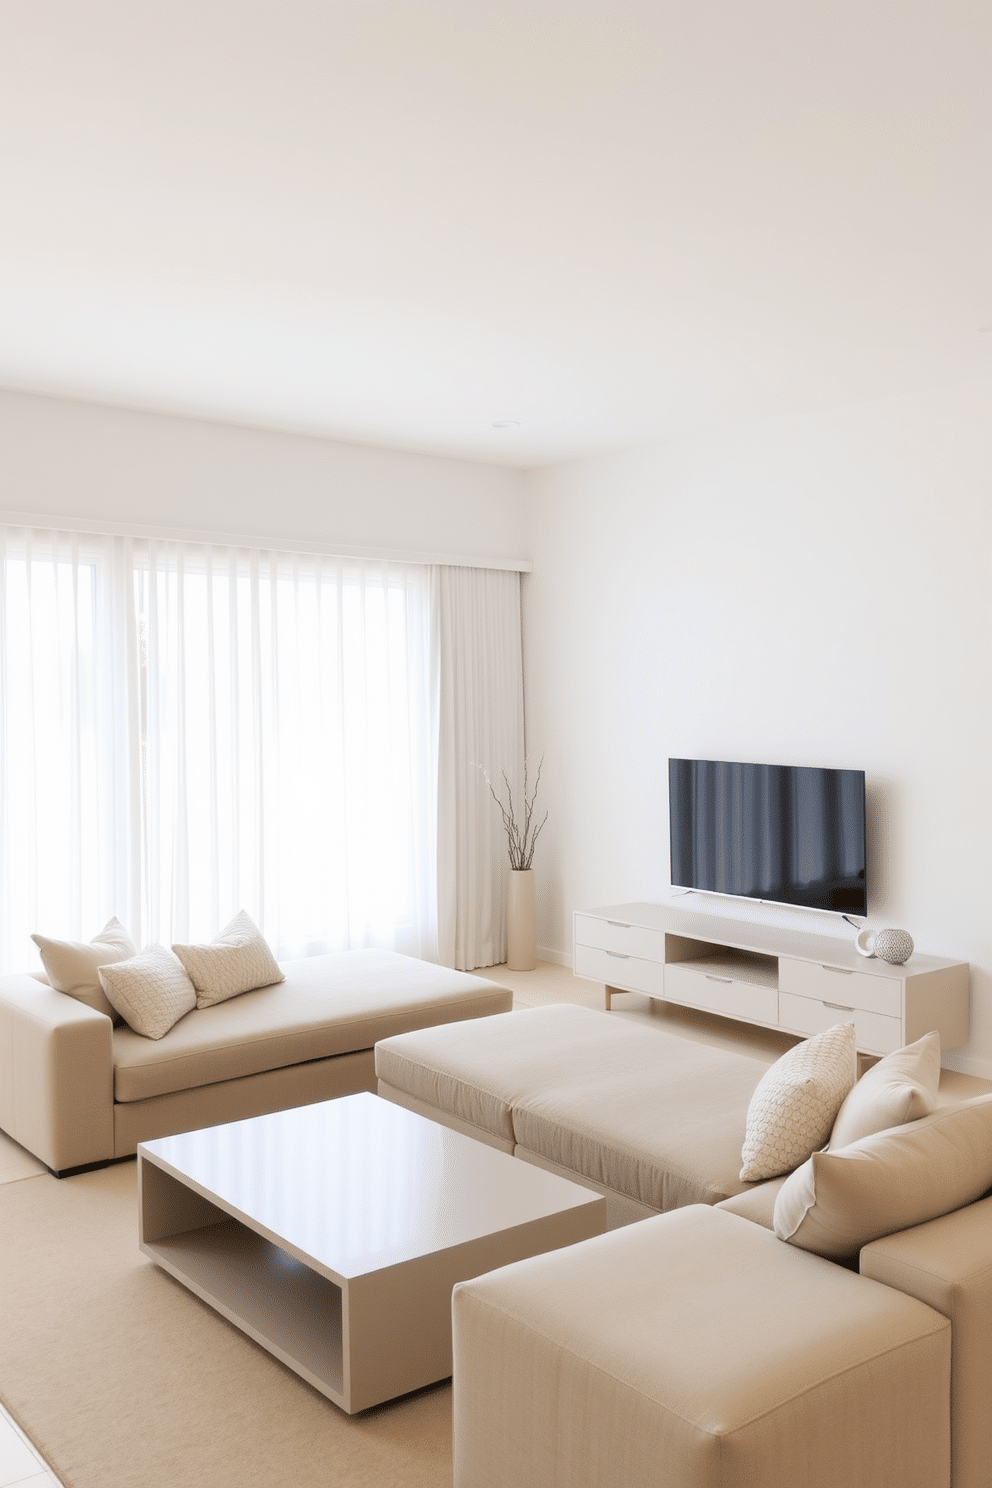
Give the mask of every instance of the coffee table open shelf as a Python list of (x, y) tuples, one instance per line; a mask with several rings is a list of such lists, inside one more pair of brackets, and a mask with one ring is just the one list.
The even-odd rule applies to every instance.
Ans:
[(367, 1093), (140, 1144), (138, 1149), (140, 1246), (144, 1253), (350, 1414), (451, 1375), (450, 1304), (453, 1284), (502, 1265), (600, 1233), (606, 1227), (603, 1197)]

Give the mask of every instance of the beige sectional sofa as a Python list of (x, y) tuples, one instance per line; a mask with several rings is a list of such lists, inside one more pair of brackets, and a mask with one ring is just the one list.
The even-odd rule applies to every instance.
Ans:
[(448, 1029), (440, 1039), (427, 1032), (380, 1042), (375, 1058), (379, 1094), (564, 1177), (577, 1178), (606, 1195), (609, 1228), (692, 1203), (712, 1204), (755, 1187), (740, 1180), (742, 1140), (749, 1101), (768, 1063), (653, 1030), (645, 1031), (606, 1014), (569, 1006), (551, 1006), (518, 1013), (489, 1023), (482, 1039), (468, 1029)]
[[(977, 1143), (975, 1201), (867, 1244), (840, 1263), (780, 1239), (772, 1229), (775, 1199), (786, 1178), (747, 1184), (739, 1176), (749, 1104), (768, 1063), (579, 1008), (551, 1007), (490, 1019), (484, 1028), (453, 1027), (390, 1038), (375, 1050), (379, 1094), (607, 1194), (610, 1233), (464, 1284), (454, 1292), (455, 1488), (603, 1488), (621, 1482), (628, 1488), (782, 1488), (800, 1482), (807, 1488), (988, 1488), (992, 1483), (992, 1215), (990, 1141)], [(958, 1107), (946, 1104), (912, 1128), (934, 1128), (934, 1186), (940, 1185), (942, 1131)], [(888, 1176), (871, 1167), (891, 1136), (886, 1131), (866, 1143), (868, 1191), (884, 1187)], [(947, 1072), (938, 1101), (952, 1102), (975, 1089)]]
[(374, 1088), (373, 1049), (376, 1040), (408, 1030), (505, 1012), (512, 1006), (512, 993), (494, 982), (389, 952), (356, 951), (283, 962), (284, 981), (187, 1013), (160, 1039), (146, 1038), (30, 974), (0, 977), (0, 1128), (58, 1174), (132, 1154), (139, 1141)]

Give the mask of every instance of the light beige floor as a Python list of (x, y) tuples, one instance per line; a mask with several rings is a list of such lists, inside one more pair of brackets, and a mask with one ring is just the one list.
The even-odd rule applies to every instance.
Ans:
[[(47, 1488), (61, 1488), (60, 1482), (34, 1447), (19, 1429), (0, 1404), (0, 1488)], [(0, 1183), (18, 1182), (46, 1172), (44, 1165), (0, 1131)]]

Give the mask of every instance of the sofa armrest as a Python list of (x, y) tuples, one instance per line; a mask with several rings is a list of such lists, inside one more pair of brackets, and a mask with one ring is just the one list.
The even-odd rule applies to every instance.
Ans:
[(112, 1022), (110, 1018), (26, 974), (0, 977), (0, 1128), (55, 1172), (114, 1158)]
[(956, 1488), (987, 1488), (992, 1451), (992, 1325), (992, 1198), (986, 1198), (942, 1217), (870, 1243), (861, 1250), (860, 1273), (911, 1295), (946, 1316), (952, 1322), (951, 1408), (953, 1482)]

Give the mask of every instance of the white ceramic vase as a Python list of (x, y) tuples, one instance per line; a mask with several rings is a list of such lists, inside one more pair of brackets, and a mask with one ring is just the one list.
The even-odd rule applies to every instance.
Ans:
[(506, 903), (507, 967), (511, 970), (530, 970), (536, 967), (534, 894), (533, 869), (516, 870), (512, 869), (508, 873)]

